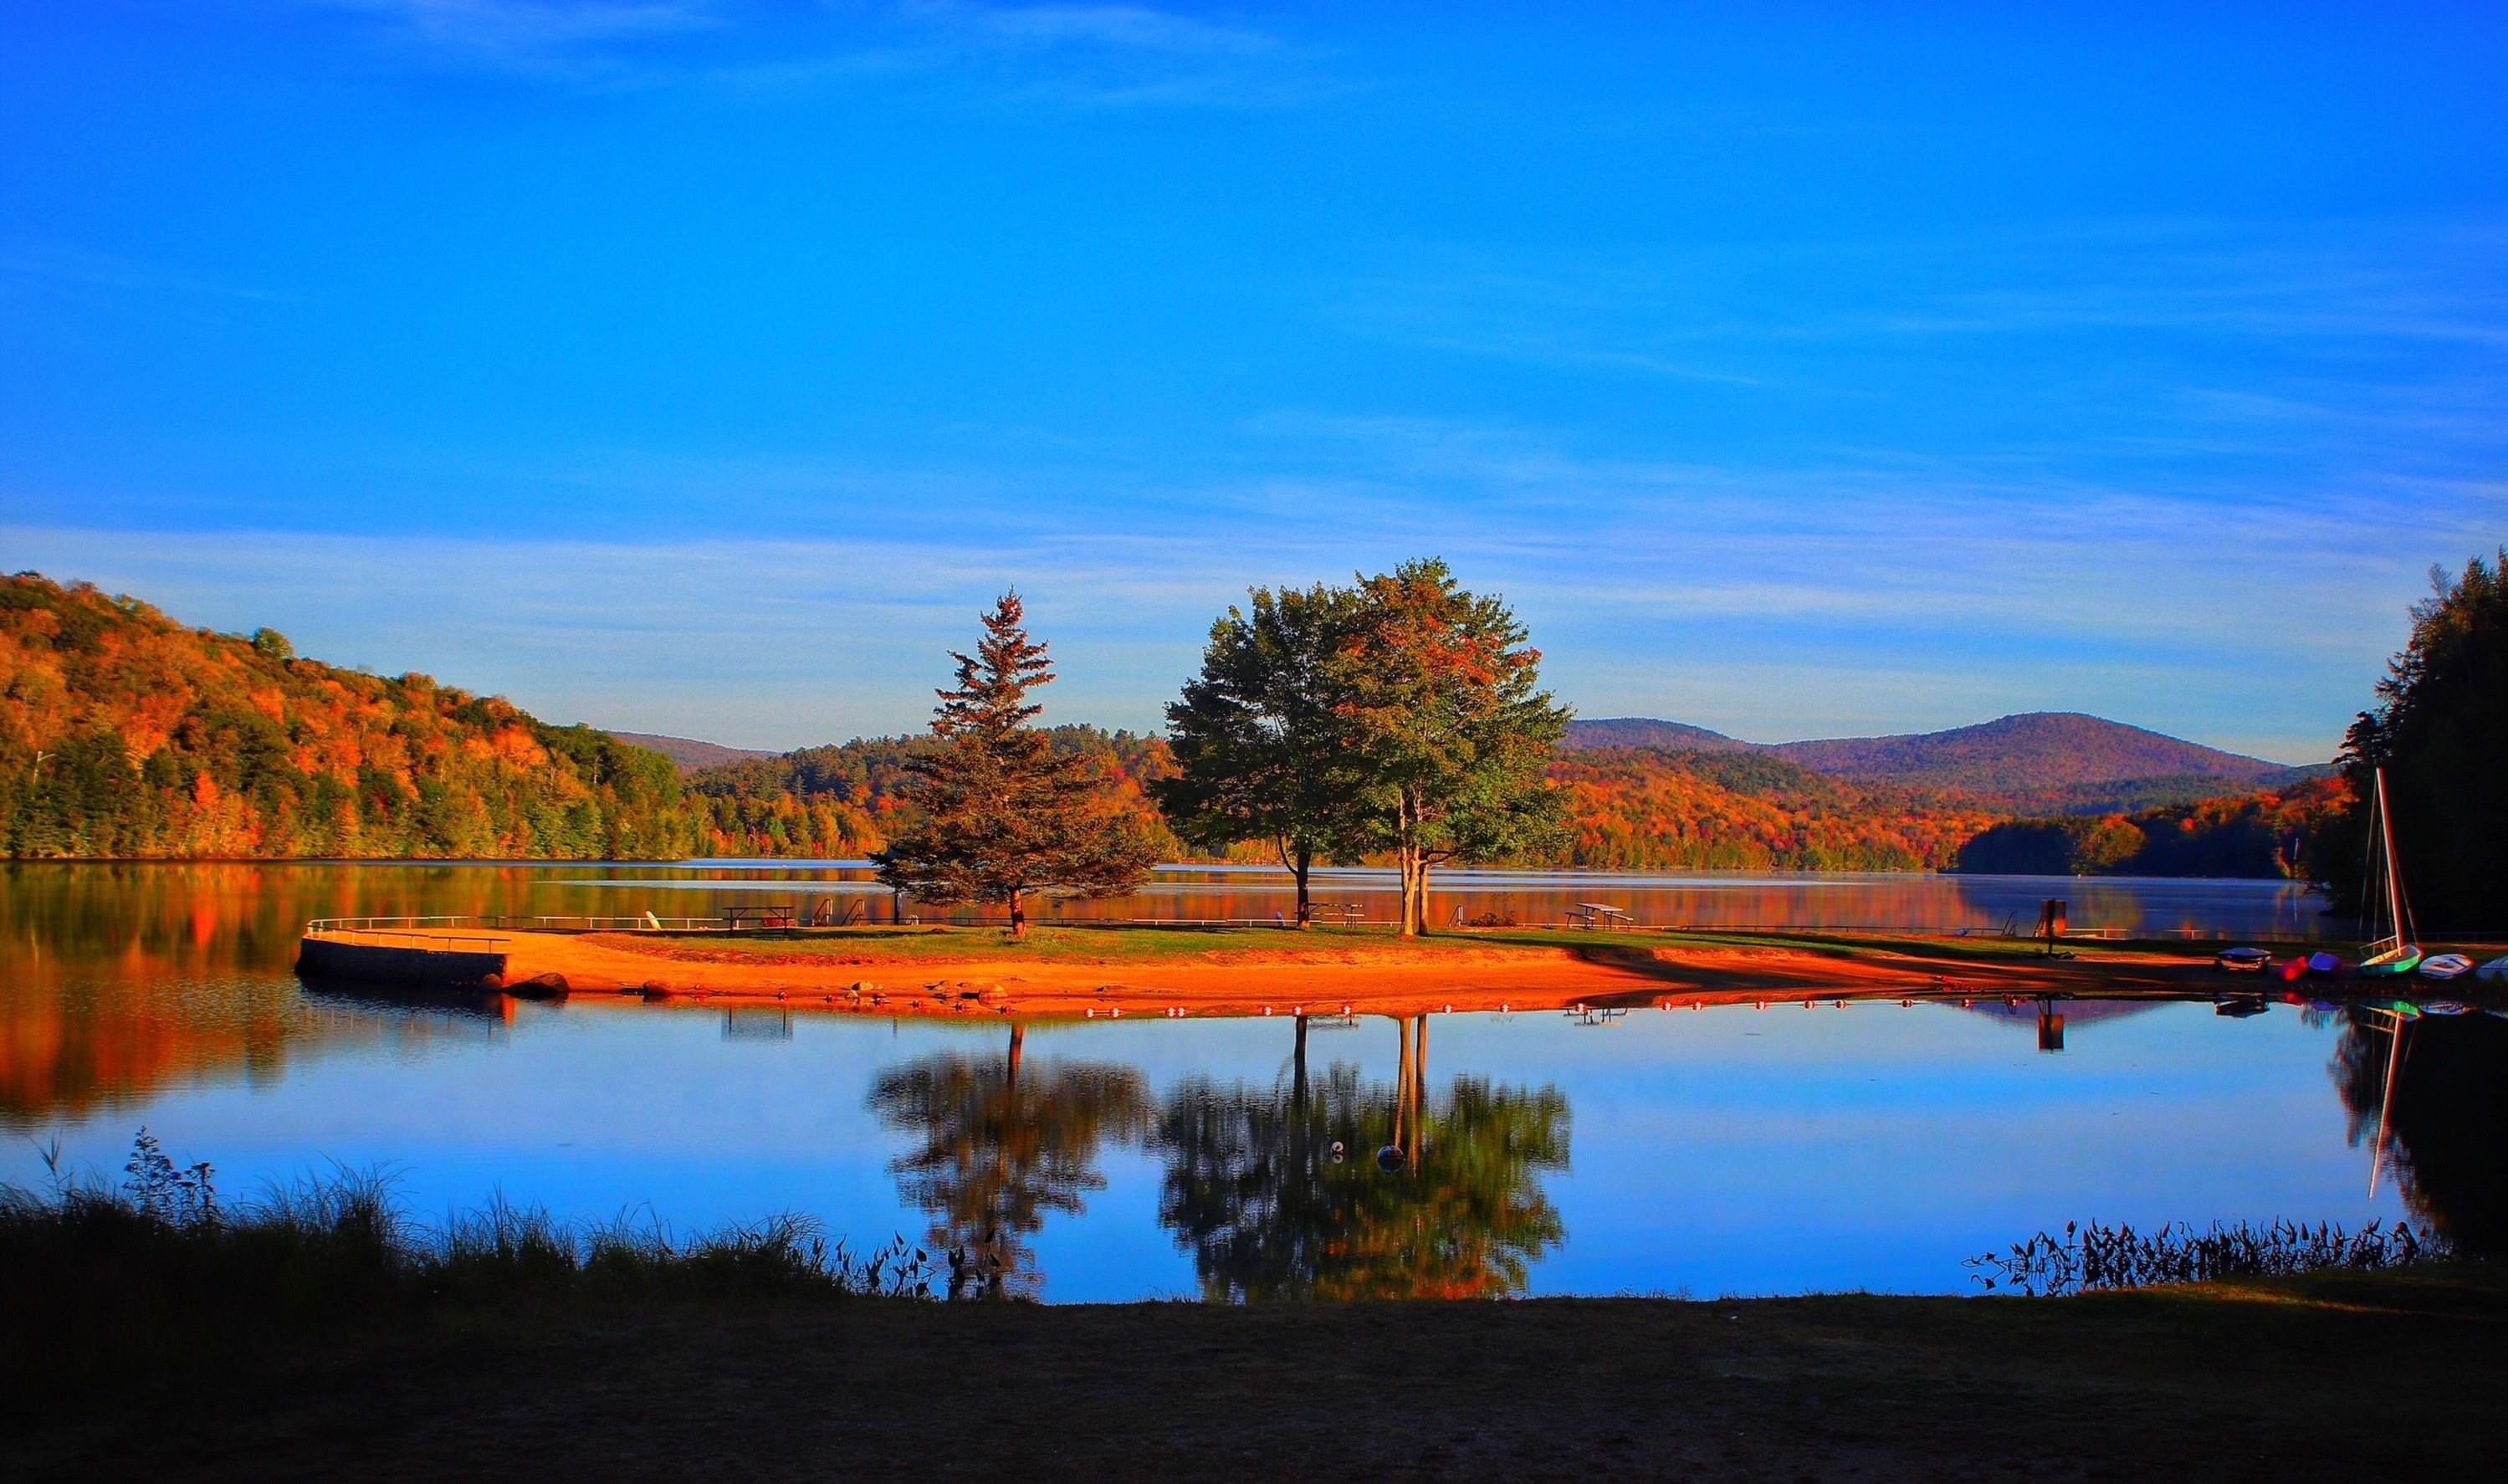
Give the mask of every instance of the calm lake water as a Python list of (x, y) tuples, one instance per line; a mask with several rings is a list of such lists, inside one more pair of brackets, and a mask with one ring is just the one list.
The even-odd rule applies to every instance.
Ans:
[[(180, 1158), (212, 1160), (230, 1196), (337, 1163), (387, 1168), (421, 1219), (501, 1196), (571, 1218), (657, 1217), (683, 1232), (791, 1208), (855, 1239), (997, 1236), (1013, 1264), (1011, 1287), (1061, 1302), (1178, 1294), (1777, 1292), (1838, 1287), (1960, 1291), (1962, 1258), (2067, 1220), (2421, 1219), (2484, 1243), (2500, 1233), (2508, 1021), (2480, 1014), (2415, 1023), (2386, 1107), (2387, 1032), (2336, 1011), (2220, 1018), (2209, 1004), (2066, 1003), (2061, 1052), (2046, 1053), (2027, 1006), (1645, 1011), (1595, 1025), (1553, 1015), (1430, 1017), (1420, 1168), (1383, 1172), (1373, 1154), (1392, 1137), (1400, 1031), (1392, 1020), (1309, 1025), (1302, 1080), (1290, 1020), (1037, 1023), (1010, 1026), (631, 1002), (421, 1001), (301, 985), (288, 967), (308, 916), (439, 912), (701, 914), (763, 892), (887, 904), (857, 870), (744, 866), (18, 866), (0, 878), (0, 1181), (39, 1182), (39, 1148), (57, 1138), (71, 1167), (109, 1177), (144, 1123)], [(1466, 909), (1533, 920), (1574, 901), (1608, 901), (1653, 922), (1987, 927), (2051, 894), (2068, 896), (2075, 924), (2301, 935), (2319, 927), (2311, 902), (2280, 883), (2083, 881), (1877, 876), (1645, 878), (1489, 874), (1472, 879)], [(1262, 917), (1286, 896), (1258, 873), (1179, 872), (1121, 914)], [(1372, 903), (1376, 879), (1347, 875), (1325, 895)], [(2386, 1164), (2368, 1192), (2382, 1109)]]

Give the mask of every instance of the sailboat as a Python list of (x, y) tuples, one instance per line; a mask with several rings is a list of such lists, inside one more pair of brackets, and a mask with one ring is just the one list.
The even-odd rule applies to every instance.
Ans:
[(2368, 978), (2397, 978), (2411, 974), (2421, 961), (2421, 949), (2408, 939), (2417, 934), (2409, 913), (2395, 866), (2391, 822), (2381, 767), (2374, 772), (2373, 815), (2378, 826), (2374, 845), (2381, 854), (2372, 860), (2373, 867), (2382, 865), (2370, 885), (2382, 885), (2382, 901), (2372, 891), (2373, 906), (2382, 907), (2387, 934), (2364, 946), (2358, 972)]

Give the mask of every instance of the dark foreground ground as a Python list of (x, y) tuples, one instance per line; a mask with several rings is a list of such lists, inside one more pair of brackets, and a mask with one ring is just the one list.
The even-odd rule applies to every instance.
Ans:
[(2508, 1282), (2495, 1268), (2446, 1268), (2061, 1300), (1836, 1298), (1703, 1303), (1630, 1300), (1313, 1306), (1229, 1310), (1180, 1304), (1073, 1308), (738, 1299), (610, 1304), (431, 1318), (412, 1327), (185, 1354), (121, 1384), (6, 1405), (10, 1478), (978, 1478), (1240, 1477), (1278, 1479), (1942, 1478), (2500, 1478), (2508, 1433)]

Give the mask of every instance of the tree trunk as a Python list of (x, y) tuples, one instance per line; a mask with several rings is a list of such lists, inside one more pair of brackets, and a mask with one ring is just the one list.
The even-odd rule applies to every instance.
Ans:
[(1396, 1099), (1390, 1142), (1398, 1149), (1407, 1147), (1405, 1135), (1409, 1109), (1409, 1088), (1412, 1077), (1412, 1026), (1409, 1018), (1397, 1018), (1397, 1025), (1400, 1036), (1400, 1050), (1397, 1073)]
[(1010, 919), (1010, 931), (1014, 938), (1024, 938), (1028, 932), (1021, 891), (1014, 887), (1009, 894), (1008, 901)]
[(1406, 843), (1398, 848), (1397, 862), (1401, 887), (1401, 937), (1422, 937), (1427, 931), (1428, 864), (1422, 851), (1418, 846)]
[[(1013, 1022), (1006, 1063), (1002, 1125), (997, 1132), (1006, 1146), (1016, 1142), (1021, 1116), (1018, 1092), (1023, 1047), (1024, 1025)], [(997, 1300), (1004, 1297), (1008, 1265), (998, 1224), (987, 1222), (979, 1248), (982, 1269), (981, 1291), (988, 1298)]]
[(1424, 1012), (1416, 1019), (1416, 1046), (1413, 1057), (1412, 1076), (1412, 1140), (1408, 1147), (1410, 1169), (1415, 1173), (1419, 1170), (1425, 1138), (1424, 1126), (1428, 1016)]
[(1312, 907), (1309, 878), (1313, 852), (1311, 848), (1302, 842), (1291, 854), (1291, 869), (1295, 882), (1295, 925), (1300, 930), (1309, 929), (1312, 925)]

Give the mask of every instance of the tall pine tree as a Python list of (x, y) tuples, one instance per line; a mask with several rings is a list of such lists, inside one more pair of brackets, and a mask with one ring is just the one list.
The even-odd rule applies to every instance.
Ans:
[(932, 731), (941, 748), (907, 764), (912, 775), (904, 792), (922, 819), (872, 857), (883, 882), (933, 904), (996, 903), (1006, 907), (1014, 935), (1026, 934), (1025, 898), (1032, 894), (1100, 897), (1124, 895), (1141, 884), (1156, 857), (1155, 844), (1140, 821), (1127, 813), (1091, 759), (1054, 751), (1050, 737), (1031, 723), (1043, 708), (1026, 700), (1030, 690), (1054, 679), (1045, 645), (1031, 641), (1024, 627), (1022, 600), (1012, 591), (983, 618), (984, 634), (974, 656), (955, 651), (956, 686), (940, 691)]

